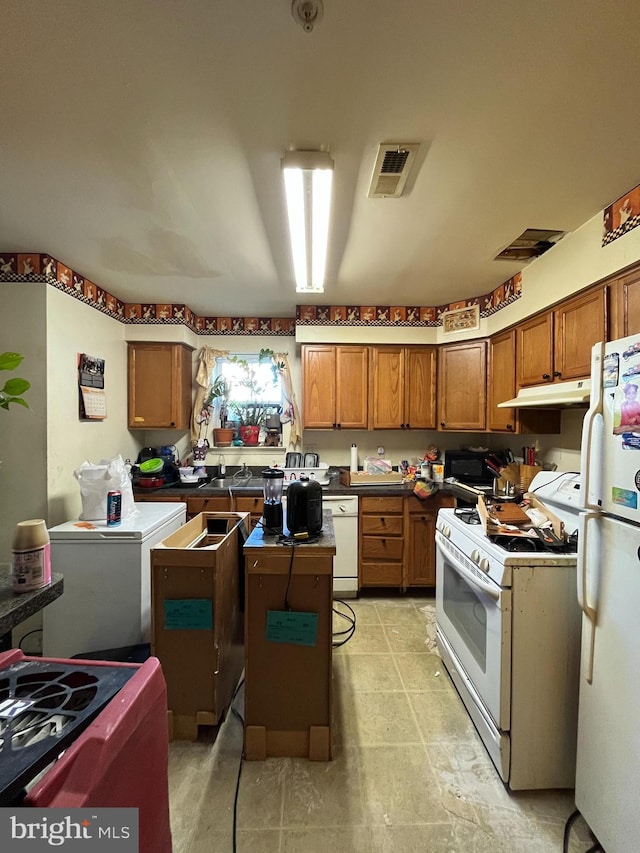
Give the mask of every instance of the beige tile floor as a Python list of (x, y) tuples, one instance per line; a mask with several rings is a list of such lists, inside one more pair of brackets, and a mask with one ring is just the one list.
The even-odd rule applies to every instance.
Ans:
[[(574, 808), (572, 791), (551, 791), (510, 794), (501, 782), (436, 652), (433, 598), (363, 598), (351, 603), (357, 615), (357, 632), (350, 642), (333, 652), (333, 728), (334, 760), (325, 764), (289, 758), (243, 763), (237, 806), (237, 851), (257, 853), (450, 853), (561, 853), (564, 823)], [(198, 742), (174, 742), (170, 748), (170, 798), (174, 853), (231, 853), (234, 797), (242, 743), (241, 723), (230, 713), (219, 731), (204, 732)], [(581, 818), (572, 829), (570, 853), (583, 853), (591, 844), (589, 832)], [(337, 631), (346, 627), (343, 620), (335, 619)], [(242, 709), (241, 692), (234, 706)]]

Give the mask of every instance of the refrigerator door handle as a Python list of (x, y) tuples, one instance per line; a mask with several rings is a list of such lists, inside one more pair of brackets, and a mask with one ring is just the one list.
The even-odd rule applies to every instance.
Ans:
[(589, 622), (583, 622), (583, 642), (588, 651), (587, 657), (583, 657), (583, 672), (588, 683), (592, 683), (593, 677), (593, 666), (597, 609), (588, 605), (587, 594), (587, 578), (588, 530), (589, 522), (600, 517), (600, 513), (596, 511), (580, 513), (580, 521), (579, 544), (577, 559), (577, 594), (579, 606)]
[(592, 479), (591, 474), (594, 462), (592, 448), (596, 422), (601, 418), (603, 410), (602, 365), (604, 353), (604, 342), (599, 342), (592, 347), (590, 405), (585, 415), (582, 430), (581, 455), (581, 503), (584, 508), (596, 510), (600, 509), (599, 505), (590, 501)]

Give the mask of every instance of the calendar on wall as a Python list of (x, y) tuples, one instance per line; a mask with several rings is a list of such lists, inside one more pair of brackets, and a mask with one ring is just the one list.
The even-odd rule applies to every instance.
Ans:
[(82, 420), (100, 420), (106, 418), (106, 399), (104, 387), (105, 360), (85, 354), (80, 354), (78, 360), (79, 404), (79, 415)]

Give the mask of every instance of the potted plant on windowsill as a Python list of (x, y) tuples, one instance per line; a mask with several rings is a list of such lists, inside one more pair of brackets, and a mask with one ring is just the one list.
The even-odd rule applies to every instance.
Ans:
[[(229, 406), (239, 424), (239, 435), (244, 445), (251, 446), (258, 446), (260, 431), (265, 423), (267, 416), (273, 409), (262, 401), (266, 386), (262, 384), (255, 367), (255, 363), (251, 363), (244, 359), (234, 356), (229, 359), (241, 368), (241, 377), (237, 383), (243, 390), (243, 395), (247, 396), (242, 402), (230, 401)], [(258, 363), (268, 360), (273, 357), (273, 351), (266, 349), (262, 349), (259, 354)]]
[(224, 376), (218, 376), (213, 383), (208, 392), (203, 403), (203, 407), (212, 408), (215, 400), (221, 400), (219, 408), (219, 419), (220, 423), (219, 427), (213, 429), (214, 442), (217, 447), (230, 447), (232, 442), (234, 431), (224, 426), (226, 422), (226, 417), (230, 388)]

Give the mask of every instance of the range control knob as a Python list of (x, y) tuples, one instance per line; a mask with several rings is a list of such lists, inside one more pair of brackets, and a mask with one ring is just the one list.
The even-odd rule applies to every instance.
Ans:
[(479, 565), (480, 569), (486, 573), (489, 573), (490, 563), (489, 559), (485, 557), (480, 561)]
[(478, 550), (474, 549), (471, 554), (470, 557), (473, 562), (477, 565), (480, 563), (480, 554)]
[(451, 533), (451, 529), (446, 524), (442, 522), (438, 527), (440, 533), (446, 538), (450, 538)]

